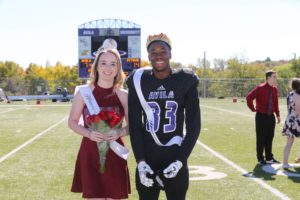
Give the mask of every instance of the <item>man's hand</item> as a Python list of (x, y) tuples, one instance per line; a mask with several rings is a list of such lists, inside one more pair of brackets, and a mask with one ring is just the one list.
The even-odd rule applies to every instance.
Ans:
[(138, 164), (138, 169), (140, 180), (143, 185), (147, 187), (152, 187), (154, 182), (153, 180), (147, 177), (148, 172), (149, 174), (153, 174), (154, 173), (148, 164), (144, 161), (140, 161)]
[(181, 161), (177, 160), (176, 161), (170, 164), (163, 172), (165, 177), (168, 178), (174, 178), (182, 167), (183, 165)]
[(277, 120), (278, 125), (281, 121), (280, 117), (278, 115)]

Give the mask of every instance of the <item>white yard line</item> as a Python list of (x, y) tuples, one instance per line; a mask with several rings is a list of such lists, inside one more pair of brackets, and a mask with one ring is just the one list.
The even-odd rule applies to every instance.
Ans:
[[(233, 114), (241, 115), (242, 116), (249, 117), (255, 119), (255, 112), (253, 115), (249, 114), (241, 113), (242, 112), (237, 112), (225, 109), (215, 107), (211, 106), (201, 105), (201, 107), (212, 109), (220, 111), (227, 112)], [(284, 120), (281, 120), (280, 124), (282, 125), (284, 124)]]
[(48, 104), (50, 105), (45, 104), (35, 105), (34, 104), (30, 105), (13, 105), (9, 104), (11, 105), (0, 105), (0, 107), (7, 107), (5, 108), (10, 107), (71, 107), (72, 104), (54, 105), (52, 105)]
[(0, 112), (0, 114), (6, 113), (17, 110), (29, 108), (33, 107), (37, 108), (38, 107), (42, 108), (40, 107), (71, 107), (71, 103), (70, 105), (0, 105), (0, 109), (1, 107), (10, 108), (15, 108), (13, 109)]
[(48, 128), (36, 135), (32, 138), (27, 141), (10, 152), (0, 158), (0, 163), (8, 158), (12, 156), (20, 150), (22, 149), (40, 137), (46, 133), (59, 125), (69, 117), (65, 117), (58, 122), (54, 124)]
[[(233, 162), (223, 156), (206, 145), (198, 140), (197, 143), (197, 144), (201, 146), (208, 151), (235, 169), (243, 174), (243, 175), (246, 174), (250, 173)], [(283, 193), (276, 189), (272, 187), (260, 179), (252, 175), (250, 176), (252, 180), (259, 184), (264, 188), (268, 190), (273, 194), (283, 200), (290, 200), (290, 198)]]
[(0, 112), (0, 114), (11, 112), (16, 110), (25, 109), (23, 108), (16, 108), (14, 109)]
[(215, 107), (211, 106), (201, 105), (201, 107), (212, 109), (216, 110), (230, 113), (239, 115), (253, 118), (255, 117), (254, 115), (246, 114), (238, 112), (236, 112), (229, 110)]

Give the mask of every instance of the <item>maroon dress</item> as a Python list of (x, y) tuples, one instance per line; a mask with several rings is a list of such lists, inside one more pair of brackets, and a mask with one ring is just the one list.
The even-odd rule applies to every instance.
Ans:
[[(71, 191), (74, 192), (82, 192), (83, 198), (105, 198), (122, 199), (127, 198), (130, 191), (129, 173), (127, 165), (127, 161), (121, 158), (110, 149), (108, 150), (105, 165), (106, 169), (102, 175), (99, 171), (99, 155), (96, 142), (90, 140), (89, 138), (83, 137), (77, 158), (73, 180)], [(121, 117), (124, 118), (124, 110), (120, 101), (116, 93), (113, 93), (113, 88), (106, 89), (102, 88), (95, 84), (95, 88), (93, 94), (99, 106), (105, 108), (109, 107), (118, 109)], [(87, 127), (86, 118), (89, 113), (85, 105), (83, 110), (84, 126)], [(124, 146), (124, 141), (120, 138), (116, 141)]]

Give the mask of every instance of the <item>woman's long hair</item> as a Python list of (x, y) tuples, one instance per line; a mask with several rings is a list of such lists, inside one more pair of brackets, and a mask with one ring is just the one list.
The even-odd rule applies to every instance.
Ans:
[(101, 51), (97, 53), (96, 57), (92, 66), (91, 73), (91, 84), (94, 84), (98, 82), (99, 78), (98, 69), (97, 71), (99, 61), (101, 56), (105, 53), (112, 53), (117, 59), (117, 73), (115, 77), (114, 78), (113, 87), (116, 88), (123, 88), (123, 86), (125, 79), (125, 75), (122, 69), (121, 57), (117, 49), (102, 49)]
[(291, 87), (296, 93), (300, 95), (300, 79), (298, 78), (293, 78), (291, 81)]

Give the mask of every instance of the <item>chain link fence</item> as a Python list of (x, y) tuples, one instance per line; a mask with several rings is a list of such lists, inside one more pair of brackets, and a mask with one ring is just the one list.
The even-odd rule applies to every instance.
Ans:
[[(219, 98), (230, 97), (245, 97), (250, 90), (251, 90), (257, 85), (264, 82), (266, 80), (264, 79), (200, 79), (199, 82), (199, 95), (202, 97), (215, 97)], [(288, 96), (287, 95), (289, 91), (289, 87), (290, 79), (277, 79), (277, 87), (279, 92), (279, 96), (282, 97)]]

